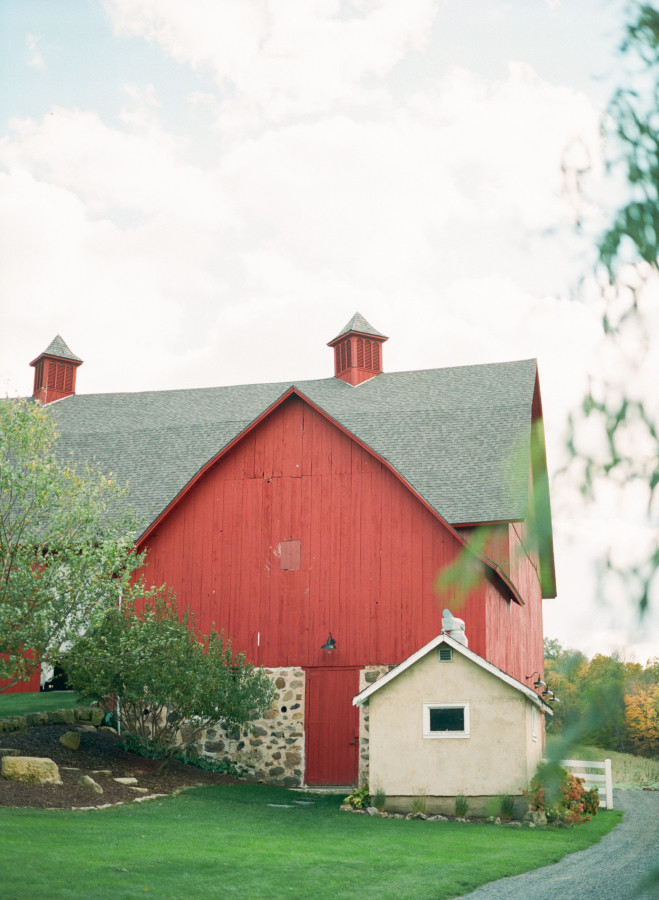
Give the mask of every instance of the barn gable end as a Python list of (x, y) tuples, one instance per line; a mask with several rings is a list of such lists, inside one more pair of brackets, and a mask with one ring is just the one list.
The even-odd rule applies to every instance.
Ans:
[[(330, 663), (335, 666), (396, 663), (438, 632), (444, 600), (461, 609), (474, 634), (484, 634), (486, 579), (470, 590), (456, 584), (439, 598), (435, 586), (437, 574), (463, 550), (463, 541), (385, 463), (300, 395), (292, 391), (212, 463), (142, 539), (147, 551), (146, 583), (168, 582), (182, 604), (195, 608), (202, 630), (220, 623), (248, 657), (263, 665), (323, 666), (329, 663), (321, 647), (330, 630), (338, 643)], [(506, 610), (511, 603), (502, 597), (503, 583), (489, 586)]]

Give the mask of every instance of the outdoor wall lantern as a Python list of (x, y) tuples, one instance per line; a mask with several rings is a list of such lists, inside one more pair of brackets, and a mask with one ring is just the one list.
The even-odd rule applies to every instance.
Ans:
[[(541, 679), (539, 672), (535, 672), (530, 675), (525, 677), (527, 681), (537, 675), (537, 679), (532, 686), (536, 689), (542, 687), (547, 688), (546, 682)], [(543, 692), (543, 696), (544, 694), (547, 692)]]
[(321, 648), (322, 650), (330, 652), (336, 650), (336, 642), (333, 638), (331, 632), (329, 632), (327, 640), (325, 644)]

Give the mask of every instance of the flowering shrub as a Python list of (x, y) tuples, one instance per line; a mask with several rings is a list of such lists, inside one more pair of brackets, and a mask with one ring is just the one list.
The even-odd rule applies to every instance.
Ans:
[(531, 782), (529, 790), (524, 791), (524, 796), (528, 799), (531, 810), (541, 810), (545, 812), (548, 823), (568, 826), (590, 820), (591, 816), (596, 814), (599, 804), (599, 796), (596, 788), (586, 791), (583, 786), (584, 779), (573, 775), (555, 763), (541, 763), (536, 774)]

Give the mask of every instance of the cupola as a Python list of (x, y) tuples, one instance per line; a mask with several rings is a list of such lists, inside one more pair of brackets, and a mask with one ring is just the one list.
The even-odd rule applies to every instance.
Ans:
[(382, 373), (382, 344), (389, 339), (372, 327), (360, 313), (356, 313), (337, 336), (327, 345), (334, 348), (335, 362), (335, 376), (354, 386)]
[(71, 395), (75, 394), (76, 371), (83, 361), (72, 352), (62, 338), (58, 334), (46, 349), (29, 364), (35, 368), (33, 397), (38, 400), (44, 405)]

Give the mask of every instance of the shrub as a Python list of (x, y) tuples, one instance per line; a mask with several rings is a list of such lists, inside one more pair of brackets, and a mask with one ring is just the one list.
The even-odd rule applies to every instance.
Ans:
[(262, 714), (272, 701), (275, 689), (270, 678), (247, 662), (242, 654), (234, 655), (229, 641), (212, 629), (207, 636), (197, 635), (193, 614), (186, 610), (180, 620), (173, 598), (158, 597), (138, 611), (132, 602), (110, 609), (99, 624), (92, 627), (78, 640), (66, 657), (66, 671), (81, 696), (97, 699), (108, 712), (113, 708), (115, 696), (121, 698), (121, 728), (129, 744), (143, 754), (162, 760), (160, 772), (177, 749), (184, 750), (198, 740), (203, 730), (219, 723), (230, 729), (244, 724)]
[(421, 792), (417, 792), (412, 800), (411, 811), (413, 813), (421, 813), (425, 815), (427, 814), (427, 797), (425, 793)]
[(343, 802), (350, 805), (354, 809), (365, 809), (371, 805), (371, 801), (368, 783), (365, 783), (350, 794)]
[(458, 795), (455, 800), (455, 813), (456, 817), (462, 818), (466, 817), (469, 807), (469, 803), (467, 797), (463, 795)]
[(544, 810), (549, 824), (570, 825), (581, 823), (590, 819), (589, 813), (596, 814), (599, 801), (596, 790), (586, 791), (583, 786), (585, 779), (574, 776), (556, 763), (541, 763), (536, 774), (531, 782), (529, 790), (524, 791), (524, 795), (529, 801), (531, 810)]
[(502, 820), (509, 821), (513, 819), (514, 813), (514, 797), (507, 795), (499, 795), (499, 815)]
[(380, 812), (384, 811), (386, 804), (386, 795), (384, 789), (380, 786), (378, 786), (372, 799), (373, 804)]

